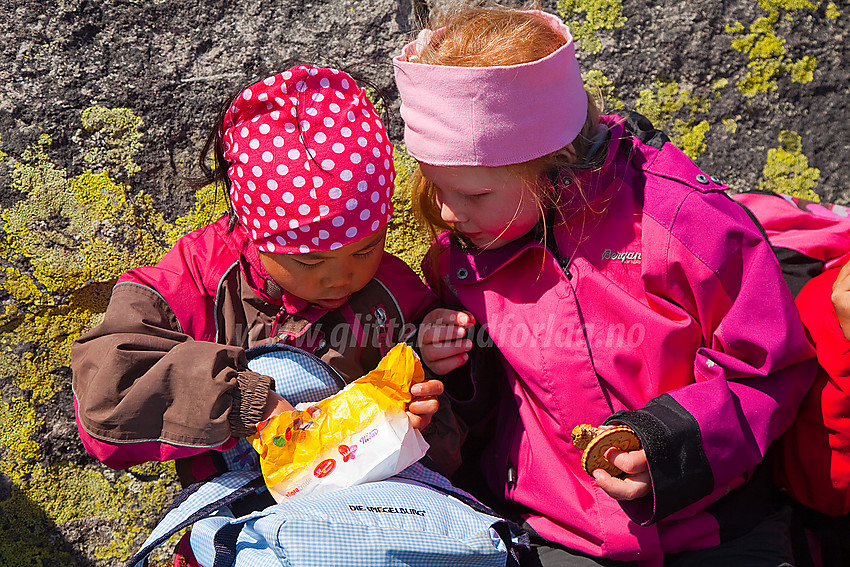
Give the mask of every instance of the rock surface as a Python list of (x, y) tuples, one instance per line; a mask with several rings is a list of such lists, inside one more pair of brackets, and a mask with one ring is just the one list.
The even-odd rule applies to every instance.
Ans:
[[(115, 276), (131, 266), (156, 260), (176, 234), (204, 218), (197, 211), (202, 199), (185, 179), (197, 175), (197, 154), (220, 106), (243, 85), (300, 61), (339, 67), (367, 79), (387, 95), (391, 136), (400, 143), (402, 129), (389, 59), (415, 32), (430, 10), (423, 0), (246, 0), (238, 5), (217, 0), (39, 1), (4, 2), (0, 68), (0, 317), (0, 564), (12, 567), (35, 565), (119, 565), (134, 552), (176, 491), (172, 468), (152, 465), (118, 473), (104, 468), (85, 455), (75, 433), (68, 358), (70, 341), (97, 321)], [(581, 42), (580, 63), (615, 113), (637, 108), (673, 135), (704, 170), (723, 179), (735, 191), (764, 187), (850, 205), (850, 136), (847, 126), (850, 115), (850, 6), (845, 2), (665, 0), (653, 2), (543, 2), (548, 11), (562, 10)]]

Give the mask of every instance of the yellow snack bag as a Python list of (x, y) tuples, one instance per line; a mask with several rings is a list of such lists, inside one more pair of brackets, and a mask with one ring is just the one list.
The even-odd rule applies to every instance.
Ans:
[(424, 371), (413, 349), (404, 343), (392, 348), (373, 371), (351, 383), (335, 395), (312, 404), (299, 404), (294, 411), (276, 415), (258, 425), (258, 434), (248, 438), (260, 456), (262, 471), (271, 494), (279, 502), (292, 498), (389, 478), (426, 455), (428, 445), (419, 431), (411, 427), (406, 412), (406, 405), (411, 401), (410, 386), (424, 380)]

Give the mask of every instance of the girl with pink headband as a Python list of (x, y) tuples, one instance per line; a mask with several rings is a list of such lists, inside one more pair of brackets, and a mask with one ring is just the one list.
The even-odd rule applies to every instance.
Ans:
[[(256, 431), (257, 422), (292, 407), (275, 390), (272, 378), (247, 369), (245, 350), (272, 342), (292, 345), (319, 356), (349, 382), (372, 370), (395, 343), (407, 339), (416, 329), (414, 323), (438, 302), (408, 265), (383, 250), (394, 188), (393, 148), (380, 119), (364, 90), (345, 72), (303, 65), (263, 79), (240, 92), (223, 114), (200, 158), (203, 165), (213, 151), (216, 165), (209, 178), (228, 188), (230, 214), (180, 239), (157, 265), (136, 268), (119, 277), (102, 323), (78, 339), (72, 350), (73, 383), (79, 432), (89, 454), (119, 470), (147, 461), (175, 460), (181, 482), (186, 486), (230, 469), (257, 464), (255, 451), (243, 439)], [(408, 418), (431, 444), (433, 461), (447, 474), (458, 466), (460, 432), (448, 407), (438, 411), (442, 383), (432, 380), (413, 386)], [(186, 537), (174, 565), (193, 562)]]
[[(431, 312), (420, 329), (423, 362), (443, 379), (454, 409), (470, 428), (457, 481), (506, 514), (514, 514), (530, 531), (536, 544), (524, 565), (791, 565), (787, 510), (777, 503), (760, 465), (771, 442), (790, 426), (814, 374), (813, 354), (771, 248), (742, 208), (727, 197), (724, 185), (701, 171), (643, 117), (600, 116), (584, 89), (569, 29), (557, 17), (538, 11), (474, 8), (451, 13), (440, 28), (425, 30), (393, 60), (408, 151), (420, 164), (413, 195), (424, 218), (439, 235), (423, 265), (430, 285), (445, 304), (459, 307)], [(603, 455), (623, 473), (616, 477), (599, 468), (584, 469), (581, 450), (571, 442), (571, 431), (580, 424), (631, 428), (641, 447), (625, 452), (611, 446)]]

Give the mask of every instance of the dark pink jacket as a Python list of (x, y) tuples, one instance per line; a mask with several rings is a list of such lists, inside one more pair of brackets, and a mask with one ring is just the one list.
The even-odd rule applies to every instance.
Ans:
[[(494, 371), (475, 373), (467, 397), (456, 394), (462, 384), (451, 384), (455, 408), (466, 416), (482, 447), (481, 472), (496, 497), (520, 510), (531, 526), (545, 538), (596, 556), (661, 566), (664, 554), (717, 545), (728, 528), (722, 523), (748, 514), (747, 504), (726, 505), (751, 476), (771, 442), (789, 427), (814, 375), (813, 353), (772, 251), (744, 210), (725, 195), (723, 186), (700, 171), (688, 157), (670, 143), (647, 145), (628, 133), (617, 117), (602, 117), (612, 133), (604, 166), (578, 174), (579, 198), (573, 184), (561, 186), (566, 223), (555, 223), (545, 241), (534, 232), (497, 250), (467, 249), (444, 233), (432, 252), (439, 256), (428, 280), (445, 302), (453, 302), (472, 312), (497, 346), (502, 380)], [(654, 492), (640, 500), (622, 504), (605, 494), (581, 467), (581, 452), (571, 444), (570, 431), (578, 424), (626, 423), (638, 433), (649, 460)], [(495, 392), (495, 402), (480, 403)]]

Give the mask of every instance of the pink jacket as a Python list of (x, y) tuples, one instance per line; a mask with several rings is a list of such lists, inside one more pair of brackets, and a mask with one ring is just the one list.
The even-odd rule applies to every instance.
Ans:
[[(426, 260), (430, 283), (444, 301), (462, 305), (485, 327), (500, 353), (505, 381), (472, 367), (473, 389), (446, 379), (456, 410), (470, 420), (470, 435), (481, 432), (481, 470), (496, 497), (516, 507), (541, 536), (589, 554), (661, 566), (664, 554), (718, 545), (726, 519), (747, 516), (743, 489), (771, 442), (789, 427), (814, 374), (813, 354), (772, 251), (742, 208), (725, 196), (724, 187), (700, 171), (680, 150), (656, 137), (647, 145), (628, 133), (617, 117), (602, 117), (612, 133), (604, 166), (580, 173), (578, 184), (589, 205), (570, 186), (563, 189), (567, 222), (554, 225), (542, 245), (543, 236), (534, 233), (493, 251), (468, 250), (444, 233), (435, 246), (436, 262)], [(636, 430), (647, 453), (653, 485), (651, 496), (623, 504), (606, 495), (580, 466), (581, 454), (570, 442), (570, 432), (576, 424), (622, 422)], [(476, 424), (475, 418), (485, 419), (491, 407), (493, 422)], [(495, 390), (500, 394), (495, 402), (485, 401)]]

